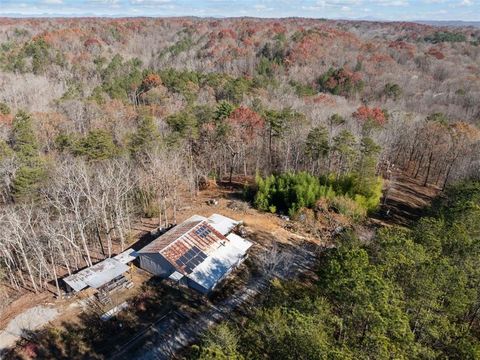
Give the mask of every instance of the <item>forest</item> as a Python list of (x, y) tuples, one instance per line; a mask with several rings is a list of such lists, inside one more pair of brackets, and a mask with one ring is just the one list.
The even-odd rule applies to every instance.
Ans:
[(444, 197), (435, 202), (429, 212), (408, 230), (399, 228), (382, 229), (369, 244), (362, 243), (353, 233), (345, 234), (339, 241), (338, 246), (329, 250), (318, 267), (318, 281), (311, 283), (273, 281), (272, 288), (262, 306), (241, 322), (223, 322), (206, 334), (201, 346), (194, 346), (191, 351), (192, 359), (401, 359), (478, 359), (480, 352), (478, 312), (480, 308), (478, 289), (480, 274), (477, 264), (480, 253), (478, 233), (480, 224), (479, 220), (480, 182), (463, 182), (448, 189)]
[(230, 322), (216, 326), (192, 352), (193, 358), (273, 358), (277, 359), (364, 358), (480, 358), (479, 338), (478, 249), (480, 150), (480, 29), (471, 27), (454, 28), (405, 23), (294, 19), (103, 18), (14, 19), (0, 18), (0, 293), (0, 309), (24, 292), (40, 293), (53, 285), (60, 297), (61, 289), (57, 279), (128, 248), (136, 222), (143, 218), (155, 219), (160, 227), (176, 222), (178, 209), (188, 204), (209, 181), (244, 183), (244, 199), (258, 210), (297, 219), (304, 208), (313, 209), (319, 200), (359, 225), (380, 210), (388, 181), (402, 175), (442, 194), (422, 218), (406, 228), (381, 228), (368, 243), (359, 239), (353, 225), (318, 264), (318, 282), (308, 285), (275, 281), (261, 308), (246, 321), (244, 332)]

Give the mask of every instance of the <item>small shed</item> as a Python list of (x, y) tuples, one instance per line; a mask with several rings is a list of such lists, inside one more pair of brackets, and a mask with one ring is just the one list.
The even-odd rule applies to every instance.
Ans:
[(115, 259), (112, 258), (108, 258), (90, 267), (84, 269), (75, 274), (69, 276), (63, 279), (63, 280), (71, 290), (77, 292), (89, 287), (98, 288), (106, 284), (129, 270), (129, 267)]

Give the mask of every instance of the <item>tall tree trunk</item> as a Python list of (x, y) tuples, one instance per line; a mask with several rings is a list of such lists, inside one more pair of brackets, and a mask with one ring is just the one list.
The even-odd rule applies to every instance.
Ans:
[(445, 188), (448, 182), (452, 167), (453, 167), (454, 161), (452, 161), (448, 166), (444, 180), (442, 187), (442, 191), (446, 189)]
[(54, 261), (53, 254), (52, 252), (50, 255), (53, 272), (58, 296), (59, 300), (61, 297), (61, 293), (59, 285), (58, 278), (56, 271), (56, 265)]
[(430, 174), (431, 166), (432, 164), (433, 152), (430, 152), (428, 163), (426, 176), (425, 179), (423, 186), (425, 186), (427, 185)]
[(80, 224), (78, 224), (78, 228), (80, 233), (80, 235), (84, 249), (86, 258), (87, 260), (87, 264), (88, 266), (92, 266), (93, 263), (92, 262), (89, 250), (84, 232)]
[(232, 152), (231, 162), (230, 164), (229, 179), (229, 183), (232, 184), (233, 174), (235, 163), (236, 158), (237, 154), (236, 152)]
[[(95, 221), (95, 230), (100, 247), (103, 256), (105, 259), (106, 255), (105, 251), (101, 237), (99, 226), (97, 221)], [(109, 258), (111, 254), (111, 249), (109, 249)], [(108, 231), (108, 229), (105, 230)]]
[(415, 165), (413, 170), (414, 174), (414, 178), (416, 179), (422, 166), (423, 159), (424, 155), (424, 154), (423, 152), (418, 163), (418, 167), (415, 172)]
[(34, 278), (30, 264), (25, 252), (23, 245), (19, 242), (20, 252), (22, 257), (28, 273), (35, 293), (38, 293), (38, 289), (35, 281)]

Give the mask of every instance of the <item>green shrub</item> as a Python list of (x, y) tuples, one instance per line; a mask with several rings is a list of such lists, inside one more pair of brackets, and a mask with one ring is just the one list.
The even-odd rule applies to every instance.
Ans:
[(118, 154), (119, 150), (115, 144), (113, 138), (111, 134), (104, 130), (91, 130), (86, 137), (82, 138), (75, 144), (74, 151), (75, 154), (85, 156), (91, 160), (97, 160), (111, 158)]
[(322, 189), (317, 178), (305, 172), (295, 173), (288, 172), (277, 176), (272, 175), (264, 179), (258, 176), (256, 180), (257, 186), (257, 192), (254, 199), (254, 204), (257, 208), (265, 211), (285, 213), (293, 215), (300, 209), (304, 207), (311, 208), (321, 196), (322, 191), (326, 193), (327, 189)]
[(54, 142), (56, 149), (60, 151), (61, 152), (66, 151), (70, 151), (74, 148), (76, 139), (74, 135), (70, 134), (61, 133), (55, 138)]
[(11, 112), (10, 107), (5, 103), (1, 102), (0, 105), (0, 114), (3, 115), (9, 115)]
[(348, 175), (340, 177), (329, 176), (319, 179), (305, 172), (293, 173), (288, 172), (280, 175), (274, 175), (264, 178), (257, 175), (256, 182), (257, 190), (254, 197), (254, 206), (262, 211), (286, 213), (293, 217), (301, 208), (312, 208), (319, 199), (327, 199), (341, 213), (358, 220), (365, 217), (367, 212), (374, 211), (381, 202), (383, 182), (380, 178), (374, 178), (366, 188), (361, 187), (367, 183), (360, 181), (357, 175)]
[(128, 147), (130, 151), (133, 155), (145, 153), (149, 150), (153, 149), (155, 145), (158, 141), (160, 137), (160, 135), (154, 121), (153, 117), (146, 115), (139, 117), (138, 126), (136, 132), (131, 135), (128, 141)]
[(50, 46), (43, 38), (39, 38), (26, 44), (23, 50), (24, 56), (29, 57), (33, 60), (31, 62), (32, 70), (36, 75), (44, 71), (50, 59), (49, 54)]
[(431, 122), (436, 122), (440, 124), (441, 125), (448, 125), (449, 121), (449, 119), (447, 115), (441, 112), (434, 112), (436, 113), (431, 113), (426, 117), (426, 121)]
[(82, 89), (81, 84), (75, 82), (71, 82), (73, 83), (70, 83), (66, 92), (62, 95), (61, 100), (70, 100), (75, 99), (81, 97), (82, 93), (83, 93)]
[(334, 95), (349, 96), (353, 95), (362, 91), (364, 86), (364, 82), (361, 79), (360, 73), (351, 71), (343, 68), (333, 69), (335, 68), (331, 68), (321, 76), (318, 80), (319, 90), (323, 92), (327, 92)]
[(14, 197), (16, 201), (21, 200), (27, 200), (35, 198), (37, 190), (40, 188), (41, 184), (45, 179), (46, 172), (44, 164), (40, 156), (40, 146), (35, 135), (33, 128), (33, 122), (31, 116), (27, 113), (23, 111), (19, 111), (16, 115), (13, 121), (10, 143), (19, 161), (20, 166), (15, 175), (12, 187)]
[(308, 84), (304, 84), (292, 80), (291, 82), (290, 80), (290, 84), (294, 89), (296, 94), (301, 97), (312, 96), (317, 94), (317, 90), (312, 86)]
[(89, 100), (95, 101), (97, 104), (102, 105), (105, 103), (104, 93), (102, 87), (100, 86), (98, 86), (93, 89), (91, 94), (89, 98)]
[(367, 214), (367, 210), (365, 206), (357, 201), (357, 199), (354, 200), (346, 196), (340, 195), (333, 198), (330, 202), (330, 206), (337, 210), (340, 213), (354, 220), (354, 221), (358, 221), (365, 218)]
[(150, 201), (144, 206), (143, 211), (143, 215), (147, 218), (154, 218), (158, 217), (160, 213), (160, 209), (157, 203)]
[(275, 68), (279, 65), (265, 57), (261, 57), (256, 68), (256, 71), (258, 75), (264, 77), (269, 78), (273, 77), (275, 73)]
[(192, 47), (193, 43), (192, 38), (189, 36), (186, 37), (180, 40), (173, 45), (168, 48), (166, 52), (176, 56), (183, 52), (187, 51)]
[[(103, 83), (101, 87), (101, 91), (96, 87), (90, 97), (101, 104), (103, 100), (101, 94), (102, 91), (108, 94), (111, 98), (126, 101), (133, 98), (133, 93), (140, 85), (144, 77), (140, 68), (142, 63), (139, 59), (133, 59), (124, 62), (122, 57), (117, 54), (112, 59), (108, 65), (103, 69), (100, 70), (102, 77)], [(101, 67), (103, 63), (102, 59), (98, 59), (97, 66)]]
[(242, 101), (245, 94), (250, 94), (255, 86), (254, 81), (243, 77), (233, 78), (228, 80), (223, 87), (217, 90), (217, 100), (226, 100), (231, 102), (235, 104), (240, 104)]
[(357, 174), (348, 174), (340, 177), (333, 175), (325, 176), (320, 178), (320, 182), (322, 185), (331, 187), (334, 193), (344, 195), (352, 199), (361, 207), (368, 211), (373, 211), (377, 209), (380, 203), (382, 197), (383, 181), (380, 177), (374, 177), (367, 179), (370, 181), (361, 180)]
[(219, 102), (215, 110), (214, 117), (214, 119), (218, 122), (223, 120), (229, 117), (236, 107), (232, 104), (226, 101), (222, 101), (220, 102)]
[(44, 167), (41, 165), (43, 165), (39, 160), (38, 164), (31, 164), (22, 166), (16, 171), (15, 177), (13, 181), (12, 188), (13, 194), (16, 201), (23, 200), (28, 200), (36, 197), (36, 192), (41, 186), (42, 181), (46, 180), (46, 172)]
[(163, 85), (167, 87), (169, 91), (177, 93), (182, 95), (189, 103), (196, 99), (197, 95), (197, 91), (195, 90), (200, 84), (203, 78), (202, 74), (198, 73), (199, 72), (184, 70), (185, 71), (176, 70), (171, 68), (161, 71), (159, 74), (162, 81)]
[(396, 101), (399, 99), (402, 94), (402, 90), (398, 84), (394, 83), (387, 83), (384, 87), (384, 93), (387, 98), (390, 98)]
[(174, 137), (193, 139), (198, 136), (198, 128), (197, 119), (193, 113), (188, 109), (179, 112), (171, 115), (167, 117), (166, 121), (173, 133)]

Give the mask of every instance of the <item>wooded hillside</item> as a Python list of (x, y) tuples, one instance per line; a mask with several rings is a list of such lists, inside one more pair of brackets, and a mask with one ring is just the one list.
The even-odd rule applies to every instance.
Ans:
[(297, 19), (274, 20), (240, 19), (215, 20), (187, 18), (157, 19), (0, 19), (0, 279), (11, 288), (40, 291), (59, 274), (67, 274), (121, 250), (129, 243), (133, 224), (140, 217), (158, 217), (160, 226), (175, 221), (176, 209), (210, 179), (230, 181), (233, 177), (257, 178), (253, 203), (262, 210), (294, 215), (301, 207), (312, 207), (320, 197), (327, 198), (333, 208), (358, 220), (379, 205), (383, 175), (388, 178), (400, 172), (438, 189), (462, 179), (479, 176), (480, 69), (480, 30), (472, 28), (443, 28), (407, 23), (383, 23)]
[(423, 217), (410, 230), (397, 228), (383, 229), (367, 244), (363, 243), (352, 233), (344, 235), (334, 248), (328, 250), (318, 266), (318, 278), (312, 283), (274, 280), (271, 292), (265, 296), (263, 307), (250, 309), (248, 315), (238, 320), (222, 323), (208, 333), (201, 345), (191, 348), (191, 359), (387, 359), (477, 359), (480, 354), (478, 314), (480, 307), (478, 287), (480, 276), (477, 264), (480, 253), (478, 234), (480, 219), (479, 209), (480, 183), (468, 182), (450, 188), (442, 199), (437, 200), (428, 216)]

